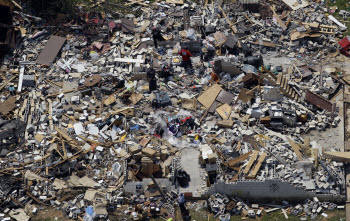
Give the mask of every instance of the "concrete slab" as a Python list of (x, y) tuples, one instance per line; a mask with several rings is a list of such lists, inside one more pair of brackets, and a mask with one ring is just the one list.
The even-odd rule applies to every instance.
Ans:
[(180, 188), (180, 192), (184, 193), (185, 192), (192, 192), (193, 196), (195, 196), (198, 194), (196, 193), (201, 187), (202, 183), (202, 179), (200, 175), (201, 171), (200, 165), (199, 162), (199, 157), (200, 153), (198, 150), (191, 148), (186, 148), (182, 150), (181, 154), (181, 158), (180, 162), (183, 169), (190, 175), (190, 179), (189, 186), (185, 188)]
[(338, 107), (339, 109), (339, 113), (340, 121), (336, 128), (329, 128), (324, 131), (313, 130), (309, 133), (304, 135), (303, 137), (310, 137), (310, 141), (315, 141), (324, 148), (324, 151), (332, 151), (333, 148), (336, 151), (344, 151), (344, 126), (343, 105), (343, 96), (342, 89), (338, 95), (332, 99), (332, 102), (336, 102), (337, 109)]

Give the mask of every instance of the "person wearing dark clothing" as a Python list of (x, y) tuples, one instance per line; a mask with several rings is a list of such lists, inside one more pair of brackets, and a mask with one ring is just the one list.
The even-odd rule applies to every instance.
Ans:
[(149, 80), (149, 91), (151, 92), (155, 90), (157, 90), (157, 81), (155, 77)]
[(152, 30), (152, 34), (155, 48), (158, 48), (158, 41), (163, 41), (165, 40), (161, 34), (161, 32), (159, 28), (158, 27), (154, 27)]
[(15, 88), (13, 83), (10, 83), (9, 87), (9, 91), (12, 96), (15, 95)]
[(182, 65), (186, 70), (188, 69), (192, 69), (192, 63), (190, 57), (192, 57), (192, 56), (191, 52), (187, 49), (186, 48), (182, 48), (179, 52), (179, 56), (180, 54), (182, 58)]
[(155, 90), (157, 90), (157, 81), (155, 75), (155, 70), (152, 68), (150, 68), (147, 72), (147, 78), (149, 82), (149, 92), (151, 92)]
[(191, 220), (190, 217), (189, 211), (188, 210), (185, 205), (185, 198), (183, 193), (181, 193), (178, 198), (178, 202), (180, 209), (181, 214), (184, 221)]
[(160, 70), (159, 76), (160, 78), (164, 78), (165, 83), (166, 82), (169, 81), (171, 76), (172, 76), (172, 69), (170, 65), (167, 64), (163, 66), (161, 72)]
[(152, 68), (150, 68), (147, 72), (147, 79), (149, 80), (153, 78), (155, 78), (155, 70)]

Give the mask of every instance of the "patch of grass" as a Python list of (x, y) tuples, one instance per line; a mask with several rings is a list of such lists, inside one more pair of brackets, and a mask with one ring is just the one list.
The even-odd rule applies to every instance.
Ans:
[(349, 12), (350, 12), (350, 1), (348, 0), (327, 0), (328, 6), (328, 7), (337, 6), (338, 9), (337, 10), (333, 15), (335, 17), (340, 21), (346, 25), (347, 26), (347, 30), (345, 33), (345, 35), (350, 35), (350, 17), (348, 17), (345, 21), (343, 18), (339, 13), (340, 10), (345, 10)]
[(62, 211), (58, 210), (54, 208), (47, 208), (43, 210), (41, 210), (37, 213), (39, 214), (37, 214), (31, 218), (31, 221), (67, 221), (71, 220), (69, 219), (63, 215)]
[[(314, 220), (323, 221), (345, 221), (345, 210), (336, 210), (332, 211), (328, 211), (324, 212), (328, 215), (328, 219), (324, 217), (320, 215)], [(254, 219), (247, 218), (243, 220), (250, 221), (279, 221), (286, 220), (281, 210), (277, 211), (276, 211), (269, 214), (265, 214), (261, 217), (257, 217)], [(190, 212), (191, 216), (191, 220), (202, 221), (214, 221), (219, 220), (204, 210), (194, 211), (196, 210), (191, 210)], [(301, 217), (297, 216), (288, 215), (288, 221), (299, 221)], [(243, 217), (239, 216), (231, 216), (231, 221), (241, 221)], [(182, 219), (179, 211), (177, 211), (176, 217), (175, 221), (182, 221)], [(153, 221), (159, 221), (163, 220), (164, 221), (164, 219), (159, 218), (157, 219), (150, 219)], [(310, 220), (310, 217), (308, 217), (308, 220)]]

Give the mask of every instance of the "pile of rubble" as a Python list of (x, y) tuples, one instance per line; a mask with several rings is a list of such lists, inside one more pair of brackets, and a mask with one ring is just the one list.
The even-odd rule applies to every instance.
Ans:
[(241, 0), (234, 3), (167, 0), (163, 2), (130, 1), (119, 7), (132, 5), (134, 13), (88, 13), (80, 6), (74, 20), (50, 22), (42, 18), (24, 13), (26, 8), (13, 1), (1, 3), (0, 10), (8, 12), (0, 16), (1, 28), (9, 34), (0, 38), (0, 52), (2, 56), (0, 89), (0, 220), (28, 220), (43, 208), (53, 207), (61, 210), (69, 219), (127, 219), (140, 220), (149, 217), (175, 218), (176, 210), (180, 209), (183, 219), (189, 221), (189, 209), (200, 199), (208, 199), (199, 209), (206, 209), (222, 220), (229, 220), (231, 215), (254, 217), (281, 209), (286, 218), (290, 215), (315, 218), (319, 215), (327, 217), (326, 210), (342, 209), (346, 192), (344, 163), (350, 159), (342, 146), (331, 146), (312, 137), (309, 133), (326, 133), (343, 138), (336, 131), (344, 131), (344, 107), (338, 105), (348, 84), (346, 71), (341, 65), (329, 68), (327, 59), (350, 66), (346, 56), (350, 41), (343, 34), (347, 27), (328, 12), (326, 3), (302, 0), (252, 1)]
[(337, 209), (344, 209), (344, 206), (338, 206), (334, 203), (322, 202), (321, 203), (317, 197), (315, 197), (311, 200), (306, 200), (303, 204), (299, 204), (292, 206), (286, 201), (282, 201), (282, 205), (256, 204), (247, 204), (237, 199), (233, 199), (231, 200), (228, 198), (219, 194), (215, 194), (209, 198), (209, 207), (211, 211), (215, 214), (217, 214), (221, 211), (225, 211), (225, 214), (220, 215), (216, 216), (221, 220), (230, 220), (230, 214), (235, 215), (240, 215), (245, 217), (254, 218), (262, 216), (262, 212), (269, 213), (281, 210), (283, 215), (284, 215), (285, 219), (289, 218), (288, 214), (295, 216), (299, 216), (301, 220), (308, 220), (308, 217), (315, 220), (320, 213), (322, 217), (326, 218), (329, 216), (322, 211), (328, 210), (331, 211)]

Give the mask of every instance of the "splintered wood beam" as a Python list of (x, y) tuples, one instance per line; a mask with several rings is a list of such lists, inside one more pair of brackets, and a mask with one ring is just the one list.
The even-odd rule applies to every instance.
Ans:
[(243, 172), (244, 174), (248, 174), (248, 173), (250, 170), (253, 164), (257, 158), (259, 153), (258, 151), (253, 151), (253, 154), (252, 154), (248, 163)]
[(230, 21), (225, 12), (220, 5), (219, 8), (222, 12), (223, 15), (231, 28), (233, 32), (233, 33), (237, 33), (237, 29), (235, 25)]
[(61, 129), (57, 127), (55, 127), (55, 129), (57, 132), (59, 134), (66, 140), (69, 142), (74, 141), (73, 138), (70, 137), (64, 130), (65, 129)]
[(242, 162), (248, 158), (252, 153), (252, 151), (249, 152), (245, 154), (241, 155), (238, 157), (234, 159), (229, 160), (227, 163), (229, 167), (233, 167), (241, 162)]
[(290, 145), (297, 156), (299, 160), (303, 160), (303, 156), (301, 152), (300, 151), (301, 147), (295, 142), (289, 138), (287, 138)]
[(267, 155), (264, 151), (259, 157), (258, 161), (257, 163), (251, 171), (249, 175), (248, 174), (248, 178), (252, 178), (251, 179), (255, 178), (257, 174), (261, 167), (261, 166), (265, 159)]

